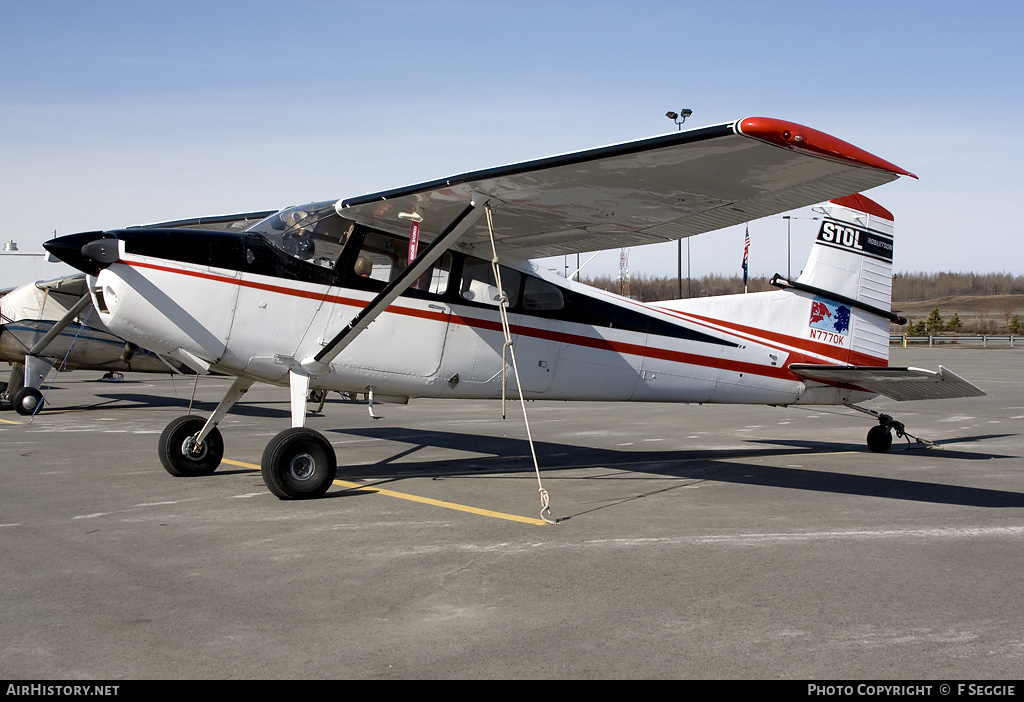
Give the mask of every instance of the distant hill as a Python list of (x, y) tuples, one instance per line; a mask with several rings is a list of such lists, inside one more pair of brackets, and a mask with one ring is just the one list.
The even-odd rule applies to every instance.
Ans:
[[(1015, 295), (956, 295), (927, 300), (904, 302), (897, 301), (893, 303), (893, 309), (910, 320), (910, 326), (927, 319), (934, 309), (938, 309), (940, 315), (947, 323), (955, 313), (963, 323), (962, 334), (1003, 334), (1008, 333), (1010, 325), (1015, 315), (1024, 320), (1024, 293)], [(894, 333), (902, 333), (907, 329), (893, 325)]]

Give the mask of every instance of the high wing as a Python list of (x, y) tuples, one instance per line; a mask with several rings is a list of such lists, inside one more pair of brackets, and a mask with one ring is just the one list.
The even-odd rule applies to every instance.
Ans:
[(938, 372), (913, 367), (848, 367), (811, 364), (793, 364), (788, 367), (800, 378), (834, 385), (853, 387), (883, 395), (897, 401), (903, 401), (981, 396), (986, 394), (971, 383), (941, 365)]
[(25, 319), (39, 319), (58, 320), (79, 300), (88, 293), (85, 274), (75, 274), (56, 279), (31, 283), (5, 292), (0, 308), (1, 323)]
[[(832, 136), (791, 122), (755, 117), (724, 124), (462, 174), (443, 179), (338, 201), (338, 214), (361, 223), (398, 233), (408, 232), (410, 215), (422, 217), (421, 238), (430, 240), (478, 194), (489, 197), (495, 213), (495, 237), (502, 252), (521, 258), (536, 258), (675, 240), (859, 192), (913, 174)], [(470, 251), (490, 248), (487, 226), (482, 222), (463, 235), (458, 248)]]

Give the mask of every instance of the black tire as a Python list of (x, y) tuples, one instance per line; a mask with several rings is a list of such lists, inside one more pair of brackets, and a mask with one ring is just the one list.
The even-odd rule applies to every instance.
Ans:
[(867, 444), (871, 451), (878, 453), (884, 453), (888, 451), (892, 443), (892, 435), (890, 430), (887, 426), (878, 425), (870, 429), (867, 435)]
[(24, 363), (13, 363), (11, 367), (11, 373), (7, 384), (6, 391), (9, 397), (13, 397), (17, 392), (24, 388)]
[(42, 393), (38, 389), (30, 387), (24, 387), (15, 393), (12, 400), (14, 410), (19, 414), (26, 416), (30, 416), (41, 411), (44, 404)]
[(329, 441), (319, 433), (311, 429), (294, 427), (278, 433), (265, 448), (261, 463), (261, 474), (269, 490), (280, 499), (308, 499), (320, 497), (329, 489), (335, 478), (337, 466), (335, 452)]
[(176, 477), (204, 476), (212, 474), (220, 464), (224, 451), (224, 444), (218, 428), (214, 428), (206, 438), (199, 453), (195, 455), (191, 450), (194, 445), (194, 437), (201, 431), (207, 420), (193, 414), (175, 419), (165, 428), (159, 440), (158, 450), (161, 463), (167, 472)]

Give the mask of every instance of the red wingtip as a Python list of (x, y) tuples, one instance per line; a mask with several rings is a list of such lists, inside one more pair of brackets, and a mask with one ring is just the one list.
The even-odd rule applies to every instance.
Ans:
[(883, 170), (917, 179), (916, 175), (861, 149), (828, 134), (794, 123), (770, 118), (752, 117), (741, 120), (735, 124), (739, 133), (781, 147), (805, 152), (829, 159)]

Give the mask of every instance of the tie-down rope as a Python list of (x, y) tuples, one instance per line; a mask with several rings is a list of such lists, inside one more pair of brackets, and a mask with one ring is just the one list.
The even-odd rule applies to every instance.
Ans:
[(506, 388), (506, 349), (510, 356), (517, 387), (529, 444), (539, 488), (541, 503), (540, 517), (549, 524), (557, 524), (547, 516), (551, 514), (549, 506), (549, 494), (543, 486), (526, 408), (526, 403), (521, 386), (507, 314), (508, 299), (501, 282), (499, 259), (495, 242), (492, 213), (489, 203), (485, 208), (488, 228), (492, 250), (492, 267), (499, 293), (499, 309), (504, 339), (504, 344), (502, 350), (502, 406), (503, 418), (505, 414)]

